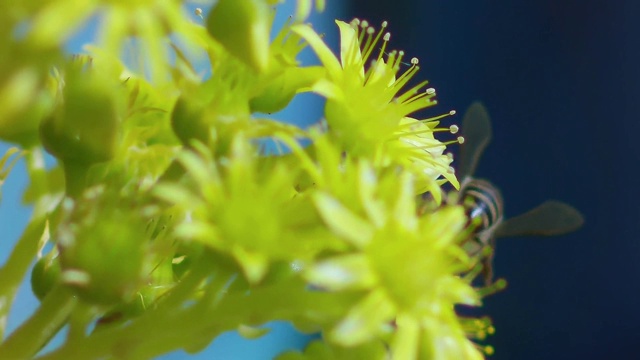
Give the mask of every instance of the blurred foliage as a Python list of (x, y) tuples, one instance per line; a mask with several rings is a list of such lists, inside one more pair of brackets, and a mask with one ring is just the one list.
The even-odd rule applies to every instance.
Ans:
[[(435, 137), (441, 117), (415, 120), (410, 114), (436, 104), (433, 89), (422, 90), (427, 81), (409, 85), (419, 70), (417, 59), (406, 62), (403, 53), (387, 49), (386, 23), (377, 31), (364, 21), (340, 22), (341, 54), (334, 54), (305, 20), (315, 4), (310, 0), (299, 0), (296, 15), (270, 38), (276, 0), (220, 0), (206, 15), (199, 9), (189, 16), (177, 0), (97, 1), (46, 0), (0, 4), (0, 52), (12, 55), (0, 59), (0, 138), (17, 146), (0, 159), (0, 184), (7, 177), (18, 151), (25, 160), (30, 182), (23, 199), (35, 208), (29, 224), (0, 272), (0, 339), (18, 286), (35, 260), (30, 283), (42, 306), (0, 345), (1, 358), (33, 358), (65, 324), (70, 331), (63, 345), (39, 357), (45, 359), (149, 358), (178, 349), (196, 353), (225, 331), (237, 329), (249, 339), (265, 334), (258, 326), (273, 320), (288, 320), (302, 331), (324, 334), (303, 353), (288, 352), (281, 359), (419, 358), (432, 359), (482, 359), (484, 348), (475, 343), (492, 329), (489, 320), (459, 316), (456, 306), (480, 306), (482, 291), (472, 286), (478, 264), (461, 249), (470, 234), (467, 216), (462, 206), (441, 204), (444, 182), (458, 186), (445, 145)], [(264, 118), (260, 113), (276, 113), (302, 92), (315, 92), (327, 100), (323, 119), (306, 129)], [(65, 56), (60, 46), (93, 15), (100, 15), (100, 38), (81, 55)], [(123, 43), (135, 37), (144, 56), (136, 69), (123, 63)], [(298, 62), (298, 53), (309, 44), (323, 64), (309, 67)], [(204, 56), (211, 66), (208, 77), (197, 72), (192, 64)], [(44, 168), (43, 150), (58, 159), (54, 169)]]

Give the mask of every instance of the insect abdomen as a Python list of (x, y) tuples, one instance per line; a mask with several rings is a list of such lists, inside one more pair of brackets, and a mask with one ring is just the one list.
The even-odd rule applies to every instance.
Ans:
[(497, 188), (487, 181), (479, 179), (471, 179), (464, 184), (461, 190), (461, 198), (467, 209), (468, 216), (472, 220), (480, 217), (480, 223), (477, 232), (489, 229), (493, 226), (498, 224), (502, 220), (503, 214), (503, 201), (500, 193)]

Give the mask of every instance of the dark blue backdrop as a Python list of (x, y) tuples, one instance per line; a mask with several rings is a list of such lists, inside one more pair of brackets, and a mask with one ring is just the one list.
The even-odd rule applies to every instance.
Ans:
[(551, 0), (523, 1), (418, 1), (400, 0), (388, 1), (352, 0), (352, 15), (367, 19), (374, 24), (389, 20), (393, 46), (419, 58), (423, 67), (419, 77), (429, 79), (438, 92), (439, 114), (456, 108), (461, 114), (473, 100), (483, 100), (493, 118), (494, 140), (483, 157), (476, 175), (490, 179), (503, 190), (507, 216), (517, 215), (549, 198), (561, 199), (579, 208), (587, 219), (581, 231), (558, 238), (530, 238), (499, 241), (495, 264), (497, 275), (509, 280), (508, 290), (487, 299), (484, 311), (493, 318), (497, 331), (488, 341), (497, 349), (492, 359), (639, 359), (636, 343), (640, 342), (640, 312), (637, 307), (640, 291), (640, 249), (638, 175), (640, 152), (636, 140), (640, 131), (638, 108), (640, 97), (640, 42), (639, 2), (630, 0), (605, 1)]

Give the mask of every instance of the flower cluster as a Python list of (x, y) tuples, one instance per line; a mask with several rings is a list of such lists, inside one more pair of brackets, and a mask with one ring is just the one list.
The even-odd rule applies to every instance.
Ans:
[[(460, 316), (459, 306), (479, 306), (484, 292), (471, 285), (481, 266), (462, 249), (472, 232), (463, 206), (441, 203), (444, 182), (459, 187), (446, 147), (464, 140), (439, 141), (435, 132), (457, 133), (457, 126), (440, 126), (440, 120), (456, 112), (421, 120), (411, 114), (436, 104), (435, 91), (424, 82), (408, 87), (419, 70), (417, 58), (405, 64), (403, 51), (389, 51), (385, 22), (377, 32), (365, 21), (339, 22), (341, 53), (336, 56), (305, 20), (314, 2), (299, 0), (297, 13), (271, 38), (274, 0), (220, 0), (209, 10), (197, 9), (190, 20), (178, 0), (92, 1), (49, 0), (39, 7), (29, 0), (9, 11), (1, 4), (2, 46), (25, 50), (26, 61), (1, 63), (0, 99), (0, 133), (0, 138), (23, 147), (30, 180), (24, 199), (35, 207), (33, 218), (6, 265), (0, 269), (0, 320), (7, 314), (17, 285), (34, 258), (38, 259), (31, 273), (32, 289), (41, 301), (41, 309), (0, 344), (0, 352), (11, 358), (32, 358), (65, 323), (70, 325), (66, 342), (42, 358), (149, 358), (176, 349), (199, 351), (221, 333), (234, 329), (251, 338), (264, 332), (256, 327), (273, 320), (288, 320), (302, 331), (323, 333), (323, 340), (311, 343), (305, 351), (282, 353), (281, 359), (394, 358), (480, 359), (488, 350), (476, 343), (493, 331), (489, 320)], [(315, 92), (326, 100), (323, 117), (308, 130), (263, 117), (265, 113), (276, 114), (302, 92)], [(82, 22), (97, 14), (101, 20), (99, 44), (71, 58), (62, 55), (61, 46)], [(146, 66), (131, 69), (121, 56), (121, 46), (128, 37), (138, 37)], [(297, 60), (300, 50), (309, 45), (321, 59), (321, 65), (305, 66)], [(194, 53), (207, 53), (210, 69), (196, 70)], [(56, 168), (46, 170), (42, 164), (43, 149), (58, 159)], [(4, 166), (11, 153), (0, 159), (0, 185), (12, 165)]]

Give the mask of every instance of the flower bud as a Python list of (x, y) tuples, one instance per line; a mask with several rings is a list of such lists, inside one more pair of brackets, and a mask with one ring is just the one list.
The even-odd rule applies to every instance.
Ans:
[(38, 260), (34, 266), (31, 273), (31, 286), (33, 292), (39, 300), (42, 300), (60, 280), (61, 272), (61, 268), (59, 263), (57, 250), (53, 250)]
[(101, 81), (98, 77), (86, 72), (82, 73), (73, 73), (68, 77), (54, 114), (44, 119), (40, 126), (40, 132), (41, 140), (46, 150), (59, 159), (65, 162), (92, 164), (109, 160), (114, 156), (117, 145), (119, 128), (119, 118), (113, 89), (109, 88), (108, 82)]
[(281, 110), (286, 107), (296, 94), (306, 88), (310, 88), (312, 84), (319, 80), (324, 74), (324, 69), (320, 67), (310, 67), (304, 68), (292, 67), (285, 70), (272, 81), (269, 84), (259, 95), (250, 100), (250, 107), (252, 112), (273, 113)]
[(193, 139), (205, 143), (209, 143), (210, 135), (209, 126), (205, 123), (204, 116), (204, 107), (201, 105), (182, 96), (178, 98), (171, 115), (171, 123), (173, 131), (184, 145), (189, 145)]
[(60, 247), (60, 259), (62, 270), (62, 281), (77, 290), (78, 295), (84, 300), (91, 303), (109, 305), (132, 301), (134, 296), (145, 282), (148, 273), (147, 262), (147, 251), (148, 237), (145, 232), (144, 222), (137, 213), (136, 205), (118, 200), (116, 194), (94, 193), (87, 191), (84, 198), (77, 202), (68, 218), (60, 226), (57, 233), (57, 240)]
[(257, 71), (262, 72), (268, 67), (269, 59), (269, 44), (270, 26), (272, 14), (267, 3), (263, 0), (220, 0), (207, 18), (206, 25), (210, 35), (218, 41), (233, 55)]

